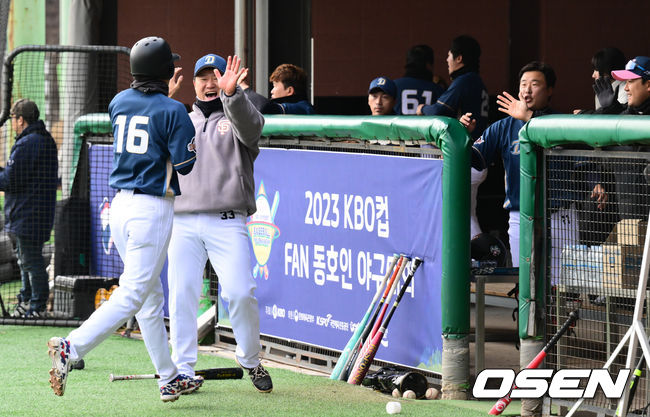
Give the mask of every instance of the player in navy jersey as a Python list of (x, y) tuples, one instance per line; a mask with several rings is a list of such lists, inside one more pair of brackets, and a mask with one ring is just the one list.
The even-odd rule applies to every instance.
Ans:
[[(503, 207), (509, 211), (509, 236), (513, 267), (519, 266), (519, 220), (520, 164), (519, 131), (530, 118), (550, 113), (549, 105), (555, 82), (555, 74), (551, 67), (538, 63), (532, 63), (523, 67), (519, 75), (520, 82), (519, 101), (507, 93), (499, 96), (499, 104), (503, 103), (499, 110), (512, 115), (491, 124), (475, 142), (472, 149), (472, 167), (479, 170), (485, 170), (490, 163), (500, 156), (502, 158), (505, 171), (505, 187), (506, 197)], [(459, 119), (470, 131), (476, 126), (469, 113)], [(515, 108), (514, 103), (522, 105), (521, 114), (515, 114), (508, 109)]]
[(415, 115), (420, 104), (429, 105), (434, 104), (444, 90), (441, 86), (433, 81), (433, 74), (434, 56), (432, 48), (427, 45), (416, 45), (409, 50), (407, 54), (407, 62), (405, 66), (405, 73), (403, 77), (394, 80), (397, 88), (396, 102), (394, 108), (395, 114), (410, 115)]
[(280, 64), (269, 77), (269, 81), (273, 83), (273, 87), (271, 91), (271, 103), (267, 108), (267, 113), (285, 114), (297, 114), (310, 115), (315, 113), (314, 108), (307, 98), (307, 75), (302, 68), (292, 64)]
[[(499, 109), (510, 116), (494, 123), (486, 129), (480, 138), (473, 144), (472, 167), (483, 171), (492, 161), (501, 156), (505, 171), (505, 185), (506, 197), (503, 207), (509, 211), (509, 236), (513, 267), (519, 266), (519, 238), (520, 162), (519, 131), (531, 118), (553, 113), (549, 106), (556, 80), (555, 72), (549, 65), (535, 61), (526, 65), (520, 70), (519, 77), (520, 82), (518, 100), (506, 92), (498, 96)], [(559, 263), (563, 246), (578, 243), (578, 220), (574, 205), (565, 204), (575, 200), (574, 190), (570, 190), (566, 185), (577, 165), (581, 162), (580, 157), (561, 161), (551, 161), (549, 179), (549, 207), (551, 211), (551, 240), (552, 252), (551, 277), (553, 282), (559, 275)], [(471, 130), (472, 126), (470, 115), (466, 114), (459, 120)], [(597, 183), (597, 178), (589, 178), (590, 187)]]
[(163, 314), (163, 288), (159, 277), (163, 267), (171, 233), (174, 197), (180, 194), (176, 172), (186, 174), (191, 171), (195, 160), (193, 149), (194, 127), (183, 105), (167, 97), (169, 80), (174, 72), (173, 61), (178, 58), (163, 38), (147, 37), (135, 43), (130, 54), (131, 72), (135, 79), (130, 88), (117, 94), (109, 105), (109, 113), (113, 125), (114, 141), (113, 171), (110, 176), (110, 185), (119, 190), (111, 204), (110, 228), (116, 246), (124, 264), (124, 271), (120, 278), (120, 286), (105, 303), (90, 316), (79, 328), (72, 331), (67, 338), (53, 337), (48, 343), (52, 364), (50, 383), (56, 395), (63, 395), (71, 362), (81, 359), (131, 317), (136, 316), (149, 354), (159, 378), (160, 396), (163, 402), (176, 400), (181, 394), (192, 392), (201, 386), (203, 379), (180, 374), (171, 359)]
[(474, 38), (463, 35), (453, 39), (447, 58), (448, 70), (452, 82), (448, 89), (442, 94), (434, 104), (430, 105), (419, 104), (417, 111), (417, 115), (437, 115), (458, 118), (467, 113), (471, 113), (477, 124), (472, 132), (472, 138), (477, 139), (487, 127), (489, 103), (489, 95), (478, 73), (481, 53), (480, 45)]
[(368, 103), (372, 116), (383, 115), (390, 115), (395, 114), (393, 110), (394, 106), (397, 88), (394, 82), (387, 77), (381, 76), (372, 80), (369, 86), (368, 95)]

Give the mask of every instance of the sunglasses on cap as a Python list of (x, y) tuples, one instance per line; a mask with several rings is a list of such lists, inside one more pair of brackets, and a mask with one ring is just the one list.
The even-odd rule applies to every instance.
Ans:
[(631, 71), (637, 68), (641, 69), (643, 71), (648, 71), (647, 69), (637, 64), (634, 60), (629, 60), (625, 67), (625, 70)]

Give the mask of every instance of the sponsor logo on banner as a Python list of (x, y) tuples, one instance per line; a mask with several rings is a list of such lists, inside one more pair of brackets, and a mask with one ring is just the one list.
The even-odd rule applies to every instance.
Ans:
[(276, 191), (273, 200), (272, 205), (269, 205), (269, 201), (267, 197), (265, 187), (263, 182), (261, 182), (256, 199), (256, 205), (257, 209), (256, 213), (251, 216), (247, 226), (249, 236), (252, 244), (253, 250), (257, 263), (253, 270), (254, 279), (263, 275), (268, 280), (269, 274), (267, 263), (270, 257), (273, 242), (280, 234), (280, 230), (274, 223), (280, 197), (279, 192)]
[(114, 242), (111, 233), (109, 221), (110, 217), (110, 203), (108, 198), (104, 197), (103, 201), (99, 208), (99, 215), (101, 226), (101, 241), (103, 250), (106, 255), (110, 255)]

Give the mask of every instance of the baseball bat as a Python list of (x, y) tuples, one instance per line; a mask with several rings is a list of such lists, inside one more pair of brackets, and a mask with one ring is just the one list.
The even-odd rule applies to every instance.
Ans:
[(385, 285), (390, 277), (400, 255), (394, 254), (386, 271), (385, 275), (372, 300), (365, 314), (343, 350), (339, 358), (335, 367), (330, 375), (330, 379), (337, 380), (343, 370), (352, 350), (361, 336), (362, 333), (383, 290)]
[(339, 376), (339, 380), (347, 381), (347, 380), (360, 351), (364, 344), (370, 337), (373, 328), (382, 307), (386, 302), (390, 295), (394, 284), (397, 277), (401, 275), (404, 268), (408, 262), (408, 258), (404, 255), (400, 255), (397, 265), (386, 287), (382, 297), (378, 304), (373, 317), (369, 320), (360, 337), (353, 349), (345, 365), (344, 369)]
[(413, 278), (415, 273), (422, 261), (419, 257), (415, 257), (410, 271), (386, 318), (381, 326), (377, 331), (368, 344), (366, 349), (362, 349), (359, 354), (357, 361), (349, 377), (347, 382), (351, 384), (359, 385), (367, 373), (379, 347), (381, 341), (392, 318), (395, 311)]
[(371, 331), (368, 336), (365, 340), (374, 337), (380, 326), (388, 308), (390, 304), (390, 300), (393, 292), (399, 282), (401, 276), (403, 271), (406, 267), (410, 261), (410, 260), (407, 256), (404, 262), (400, 268), (397, 275), (396, 279), (393, 281), (387, 297), (385, 302), (383, 305), (382, 310), (377, 319), (372, 327)]
[[(574, 310), (568, 315), (570, 316), (544, 347), (526, 367), (525, 369), (537, 369), (539, 366), (546, 356), (549, 350), (553, 348), (553, 347), (561, 337), (578, 318), (578, 310)], [(514, 383), (510, 392), (504, 397), (498, 400), (489, 412), (488, 415), (500, 415), (510, 403), (512, 400), (511, 396), (512, 390), (517, 388)]]
[[(234, 368), (212, 368), (200, 370), (196, 370), (195, 373), (197, 376), (201, 376), (206, 380), (214, 380), (237, 379), (243, 378), (243, 370), (238, 367)], [(161, 378), (158, 374), (144, 374), (122, 375), (118, 375), (110, 374), (109, 379), (110, 382), (125, 380), (155, 379)]]
[(625, 414), (620, 414), (620, 410), (617, 406), (616, 417), (619, 417), (623, 415), (627, 415), (630, 407), (635, 395), (636, 390), (638, 385), (638, 381), (642, 375), (643, 369), (645, 365), (645, 356), (642, 354), (633, 372), (629, 387), (628, 401), (627, 408)]

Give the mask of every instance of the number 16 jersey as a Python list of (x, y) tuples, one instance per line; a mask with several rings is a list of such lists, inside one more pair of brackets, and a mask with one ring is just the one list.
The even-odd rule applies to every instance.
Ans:
[(176, 172), (194, 164), (196, 157), (193, 144), (195, 130), (183, 104), (167, 97), (161, 93), (146, 94), (134, 89), (130, 88), (117, 94), (109, 105), (109, 113), (113, 129), (113, 165), (109, 183), (111, 187), (118, 189), (136, 189), (143, 193), (157, 196), (180, 195), (180, 189)]

